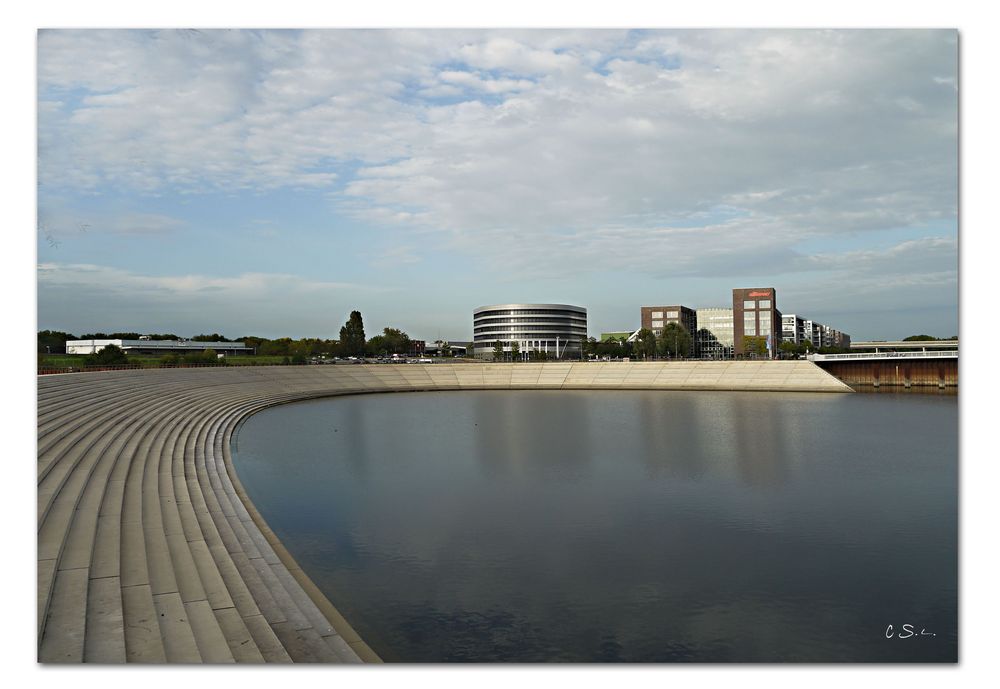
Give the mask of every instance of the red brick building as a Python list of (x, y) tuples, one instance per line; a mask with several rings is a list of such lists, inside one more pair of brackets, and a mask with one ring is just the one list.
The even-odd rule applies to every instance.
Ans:
[(774, 288), (744, 288), (742, 289), (733, 289), (733, 308), (734, 354), (738, 356), (747, 354), (745, 337), (757, 337), (770, 338), (770, 352), (767, 356), (772, 359), (778, 349), (781, 340), (782, 322), (781, 315), (776, 306), (776, 292)]
[(641, 306), (641, 327), (651, 330), (658, 338), (667, 323), (673, 322), (683, 326), (692, 337), (692, 342), (697, 330), (697, 322), (696, 313), (693, 309), (679, 305), (672, 306)]

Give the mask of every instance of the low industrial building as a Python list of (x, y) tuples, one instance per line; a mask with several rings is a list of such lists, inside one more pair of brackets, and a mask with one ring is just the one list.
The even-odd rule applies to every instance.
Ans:
[(604, 342), (625, 340), (626, 341), (633, 341), (638, 331), (628, 330), (624, 331), (619, 331), (605, 332), (600, 334), (599, 341)]
[(253, 349), (242, 342), (211, 342), (184, 340), (110, 339), (91, 339), (87, 340), (67, 340), (66, 345), (66, 354), (95, 354), (109, 345), (113, 345), (123, 350), (127, 354), (184, 354), (212, 349), (219, 354), (232, 355), (253, 353)]
[(427, 355), (437, 357), (443, 356), (460, 357), (466, 357), (471, 345), (469, 342), (447, 341), (439, 341), (441, 340), (426, 344), (422, 352)]

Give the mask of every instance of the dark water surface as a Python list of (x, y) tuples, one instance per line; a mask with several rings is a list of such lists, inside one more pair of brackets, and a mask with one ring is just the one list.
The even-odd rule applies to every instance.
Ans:
[[(363, 395), (290, 404), (260, 412), (244, 423), (234, 444), (236, 469), (253, 501), (291, 553), (370, 645), (387, 661), (813, 661), (955, 661), (957, 657), (957, 398), (931, 395), (609, 391), (472, 391)], [(937, 636), (908, 636), (904, 623)]]

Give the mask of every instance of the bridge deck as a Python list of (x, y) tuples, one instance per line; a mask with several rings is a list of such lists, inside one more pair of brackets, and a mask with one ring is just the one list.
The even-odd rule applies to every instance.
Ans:
[(958, 359), (958, 351), (952, 350), (934, 350), (930, 351), (910, 351), (898, 352), (892, 351), (857, 353), (823, 354), (807, 354), (807, 359), (814, 362), (833, 361), (856, 361), (890, 359)]

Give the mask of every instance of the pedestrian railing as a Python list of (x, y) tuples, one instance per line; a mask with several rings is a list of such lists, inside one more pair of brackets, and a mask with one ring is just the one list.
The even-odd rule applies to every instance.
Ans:
[(849, 353), (841, 354), (811, 354), (806, 357), (811, 361), (865, 360), (880, 359), (925, 359), (958, 358), (958, 351), (909, 351), (907, 352)]

